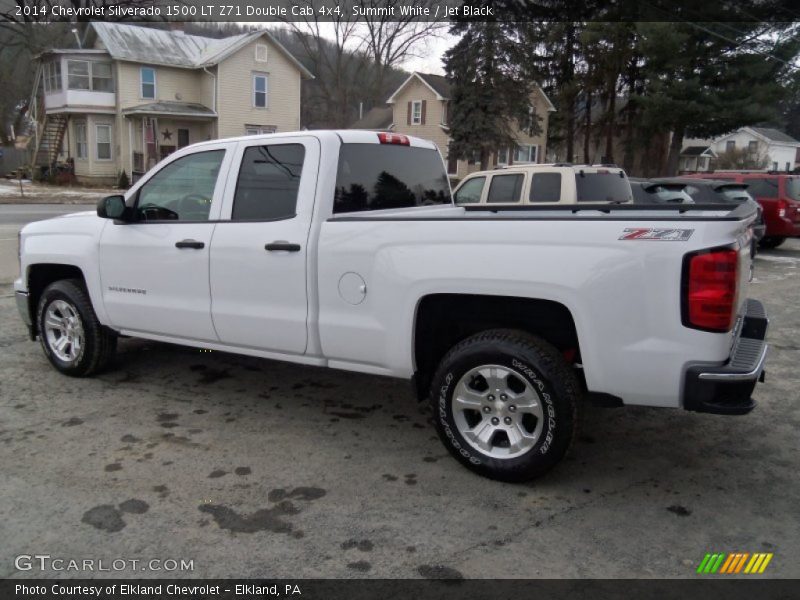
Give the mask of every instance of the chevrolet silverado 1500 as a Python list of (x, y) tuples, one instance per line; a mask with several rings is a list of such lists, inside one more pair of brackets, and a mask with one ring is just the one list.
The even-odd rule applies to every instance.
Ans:
[(536, 477), (562, 459), (574, 438), (582, 398), (610, 405), (645, 405), (740, 415), (753, 409), (751, 394), (764, 367), (766, 318), (762, 304), (747, 298), (753, 206), (649, 206), (594, 204), (534, 207), (454, 206), (442, 158), (431, 142), (394, 134), (354, 131), (309, 131), (203, 142), (177, 151), (151, 170), (124, 195), (102, 199), (96, 210), (29, 224), (20, 234), (21, 277), (15, 282), (17, 304), (33, 340), (38, 336), (48, 361), (63, 374), (85, 377), (110, 365), (119, 335), (412, 380), (418, 395), (431, 403), (438, 432), (448, 450), (467, 467), (493, 478), (514, 481)]

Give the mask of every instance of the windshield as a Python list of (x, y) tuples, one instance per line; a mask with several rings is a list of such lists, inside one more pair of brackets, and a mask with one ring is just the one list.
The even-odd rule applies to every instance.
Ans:
[(786, 195), (793, 200), (800, 201), (800, 178), (794, 177), (788, 177), (786, 180)]
[(632, 196), (631, 186), (621, 171), (599, 171), (595, 173), (576, 173), (577, 202), (632, 202)]

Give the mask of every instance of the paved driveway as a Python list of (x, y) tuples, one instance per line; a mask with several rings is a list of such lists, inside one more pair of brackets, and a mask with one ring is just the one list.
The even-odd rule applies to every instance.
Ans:
[[(706, 552), (773, 552), (775, 556), (764, 576), (800, 577), (800, 494), (798, 338), (800, 331), (800, 241), (759, 257), (752, 295), (764, 300), (772, 317), (767, 380), (758, 390), (759, 408), (745, 418), (698, 415), (675, 410), (585, 408), (579, 441), (569, 458), (547, 477), (525, 485), (500, 484), (472, 475), (448, 456), (405, 382), (134, 340), (122, 340), (116, 369), (94, 379), (70, 379), (49, 368), (37, 344), (27, 341), (7, 285), (0, 304), (0, 577), (42, 576), (39, 571), (16, 571), (13, 556), (40, 553), (67, 559), (193, 560), (193, 571), (148, 571), (126, 566), (119, 576), (401, 577), (691, 577)], [(45, 572), (44, 576), (77, 576), (81, 573)]]

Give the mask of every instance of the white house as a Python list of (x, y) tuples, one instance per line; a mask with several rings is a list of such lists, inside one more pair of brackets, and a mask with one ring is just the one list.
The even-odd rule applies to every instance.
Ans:
[(736, 131), (716, 139), (711, 144), (712, 150), (718, 155), (734, 149), (746, 149), (754, 154), (766, 154), (769, 158), (768, 169), (775, 171), (793, 171), (798, 165), (798, 155), (800, 151), (800, 142), (785, 133), (773, 128), (751, 127), (742, 127)]

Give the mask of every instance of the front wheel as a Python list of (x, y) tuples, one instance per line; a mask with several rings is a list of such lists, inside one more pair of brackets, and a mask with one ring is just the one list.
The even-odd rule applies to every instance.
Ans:
[(67, 375), (80, 377), (89, 375), (105, 368), (113, 358), (116, 348), (117, 335), (104, 328), (97, 318), (82, 282), (78, 280), (61, 280), (51, 284), (43, 291), (38, 305), (37, 320), (39, 335), (45, 355), (56, 369)]
[(452, 348), (442, 360), (432, 380), (431, 399), (437, 430), (444, 444), (457, 460), (475, 472), (494, 479), (511, 482), (525, 481), (543, 474), (563, 458), (575, 438), (580, 388), (574, 373), (554, 347), (540, 338), (516, 330), (491, 330), (470, 337)]
[(780, 236), (766, 236), (760, 240), (759, 244), (760, 248), (769, 249), (777, 248), (785, 242), (787, 238)]

